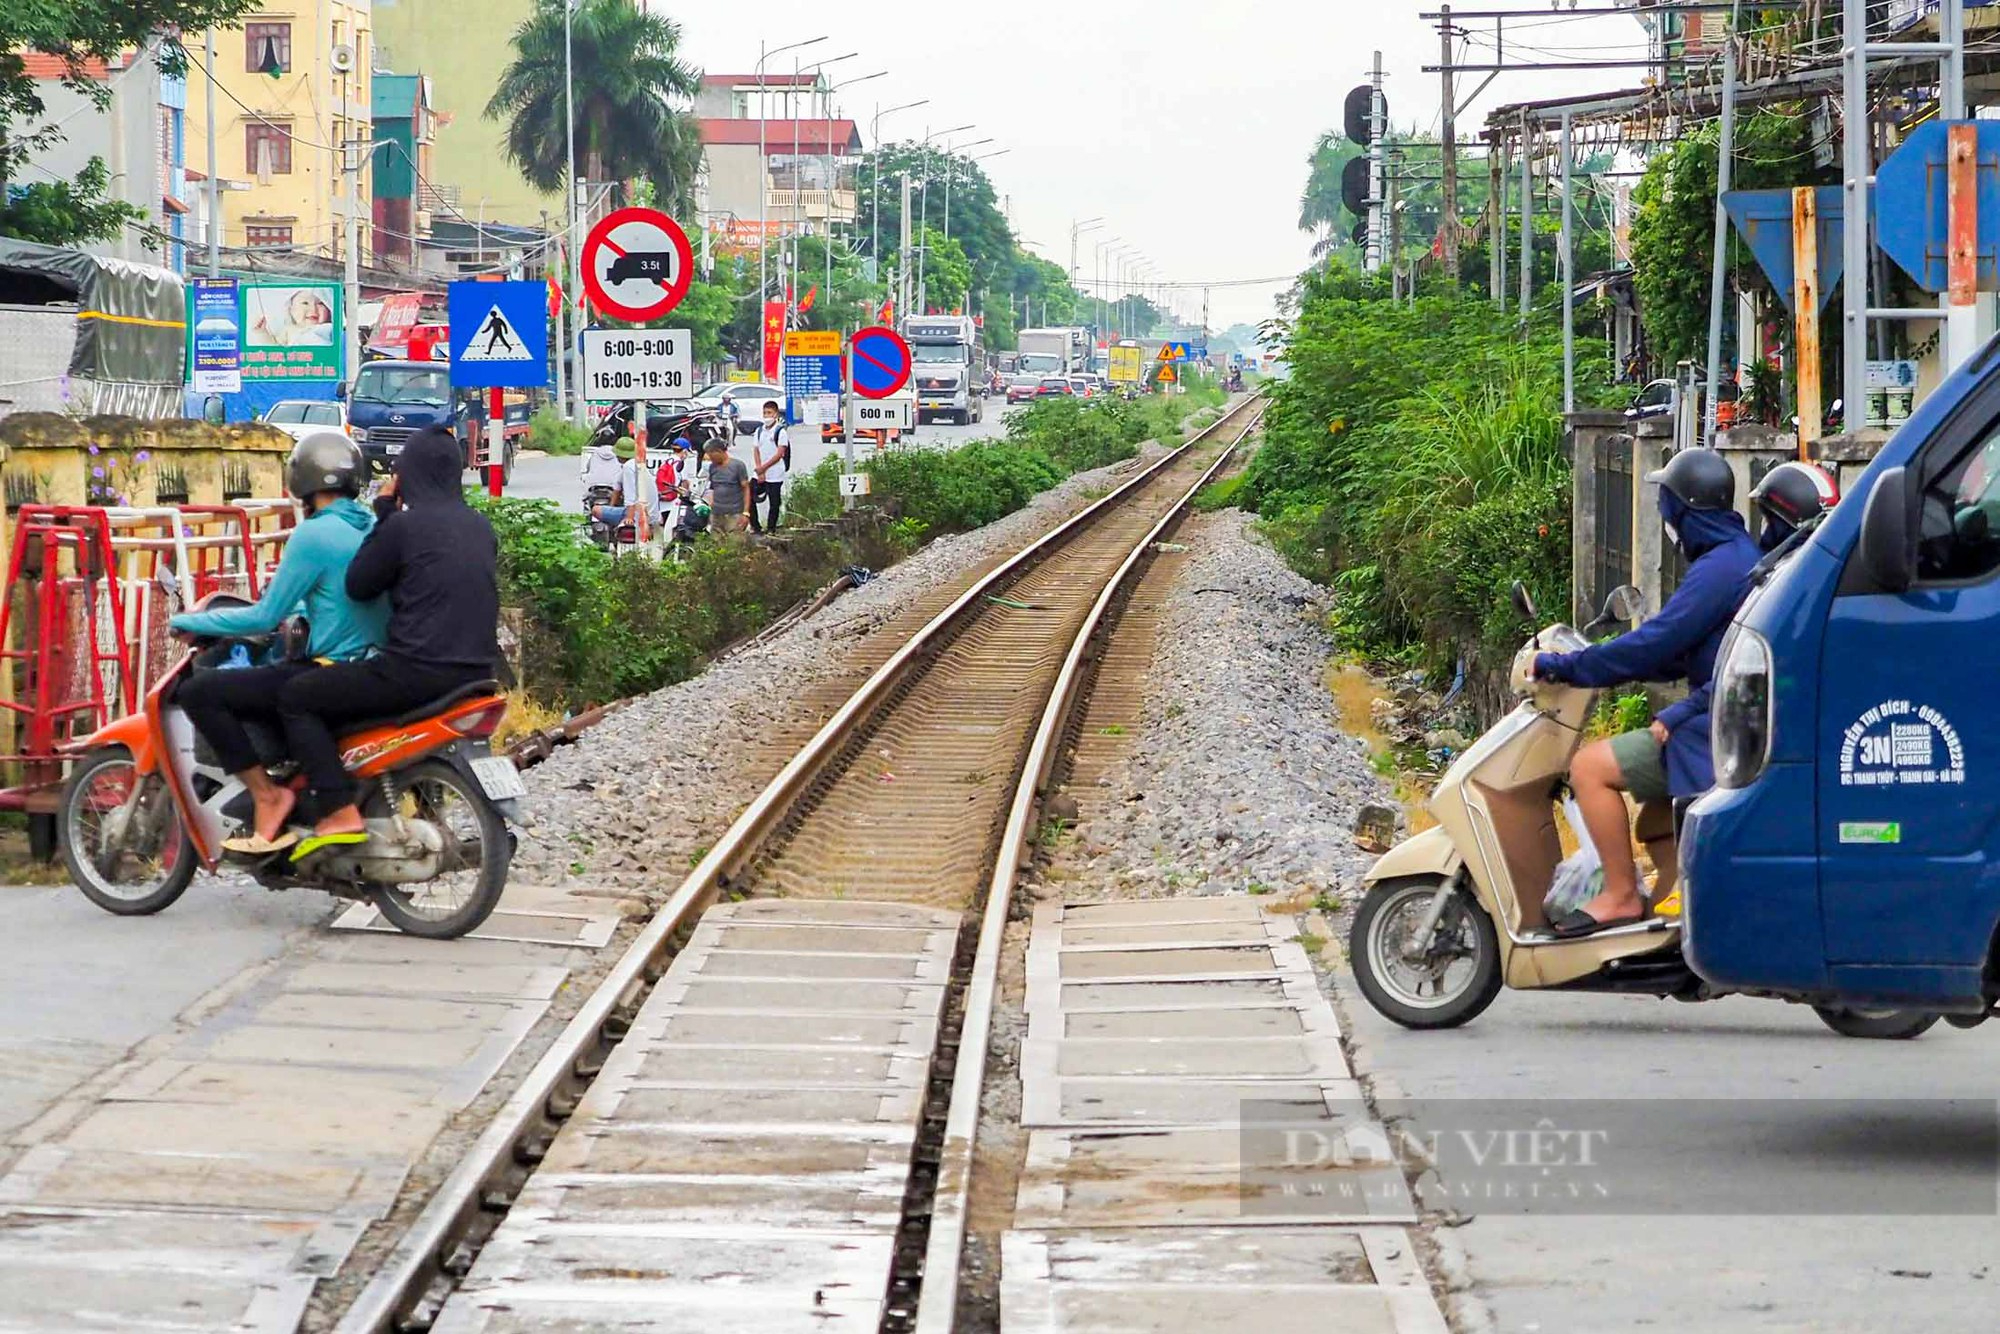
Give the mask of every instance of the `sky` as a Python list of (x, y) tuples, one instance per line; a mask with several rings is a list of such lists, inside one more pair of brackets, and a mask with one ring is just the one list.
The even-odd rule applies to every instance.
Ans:
[[(1275, 296), (1308, 261), (1312, 240), (1295, 226), (1307, 158), (1319, 133), (1338, 124), (1345, 91), (1366, 78), (1373, 49), (1381, 48), (1394, 123), (1436, 133), (1440, 79), (1421, 70), (1441, 55), (1436, 25), (1420, 18), (1437, 0), (1129, 0), (1116, 4), (1019, 4), (988, 7), (882, 0), (865, 4), (775, 0), (743, 5), (648, 0), (683, 26), (685, 55), (712, 74), (753, 71), (760, 40), (772, 47), (826, 35), (796, 54), (807, 61), (857, 53), (826, 70), (834, 83), (888, 71), (835, 95), (842, 112), (861, 121), (864, 140), (874, 109), (927, 98), (930, 104), (883, 118), (882, 136), (893, 141), (971, 123), (955, 142), (993, 138), (969, 153), (1007, 152), (983, 163), (1029, 248), (1067, 267), (1073, 224), (1103, 218), (1077, 241), (1078, 278), (1087, 291), (1095, 279), (1096, 246), (1117, 239), (1170, 281), (1196, 285), (1183, 300), (1190, 316), (1201, 313), (1200, 284), (1275, 277), (1285, 281), (1212, 289), (1208, 318), (1215, 329), (1270, 315)], [(1453, 8), (1517, 11), (1525, 18), (1509, 30), (1510, 59), (1548, 59), (1512, 47), (1518, 41), (1577, 58), (1632, 58), (1644, 55), (1644, 32), (1625, 15), (1553, 19), (1548, 0), (1462, 0)], [(1503, 73), (1461, 115), (1460, 125), (1477, 127), (1491, 108), (1505, 103), (1629, 86), (1640, 70)], [(1486, 40), (1459, 59), (1490, 61), (1492, 21), (1464, 24)], [(790, 72), (795, 53), (774, 56), (766, 70)]]

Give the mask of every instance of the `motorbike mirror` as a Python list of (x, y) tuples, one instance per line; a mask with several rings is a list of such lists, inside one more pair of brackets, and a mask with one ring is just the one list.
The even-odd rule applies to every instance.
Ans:
[(1530, 623), (1538, 622), (1538, 613), (1533, 600), (1525, 584), (1517, 579), (1512, 584), (1510, 594), (1513, 605)]
[(1639, 590), (1630, 584), (1615, 587), (1606, 598), (1602, 614), (1604, 620), (1621, 623), (1628, 623), (1636, 619), (1642, 610), (1643, 602)]

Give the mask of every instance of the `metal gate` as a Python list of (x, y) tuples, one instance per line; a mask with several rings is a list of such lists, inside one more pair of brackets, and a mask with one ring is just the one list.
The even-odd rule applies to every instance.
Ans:
[(1612, 589), (1632, 581), (1633, 547), (1634, 445), (1631, 436), (1621, 433), (1597, 440), (1595, 447), (1595, 516), (1593, 586), (1587, 591), (1587, 606), (1591, 609), (1601, 608)]

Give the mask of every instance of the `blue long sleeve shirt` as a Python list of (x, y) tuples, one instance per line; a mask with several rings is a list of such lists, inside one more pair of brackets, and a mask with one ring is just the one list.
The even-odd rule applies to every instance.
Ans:
[(304, 519), (288, 540), (277, 568), (256, 602), (249, 606), (179, 614), (169, 620), (172, 630), (207, 636), (247, 636), (271, 633), (288, 617), (302, 610), (310, 626), (309, 653), (314, 657), (343, 661), (364, 657), (385, 643), (389, 611), (386, 597), (359, 601), (349, 597), (344, 586), (347, 568), (375, 521), (372, 512), (356, 501), (343, 498)]
[(1670, 732), (1664, 755), (1672, 795), (1693, 796), (1713, 786), (1713, 766), (1709, 748), (1708, 715), (1714, 666), (1721, 640), (1750, 587), (1749, 577), (1761, 554), (1737, 514), (1725, 511), (1683, 511), (1679, 516), (1682, 543), (1691, 563), (1675, 592), (1658, 614), (1628, 634), (1572, 653), (1541, 653), (1536, 662), (1536, 675), (1585, 687), (1600, 687), (1635, 681), (1688, 680), (1690, 695), (1662, 710), (1657, 718)]

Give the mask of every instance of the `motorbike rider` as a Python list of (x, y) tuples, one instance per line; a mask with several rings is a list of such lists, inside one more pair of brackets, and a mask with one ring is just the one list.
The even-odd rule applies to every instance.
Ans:
[(358, 499), (369, 469), (359, 448), (343, 432), (330, 430), (308, 433), (293, 449), (286, 470), (287, 492), (302, 502), (309, 512), (288, 540), (277, 568), (254, 605), (175, 615), (168, 624), (173, 632), (209, 637), (257, 636), (274, 632), (286, 618), (303, 608), (310, 632), (303, 658), (247, 668), (197, 670), (180, 686), (175, 699), (216, 754), (223, 768), (239, 777), (255, 802), (251, 832), (224, 841), (227, 851), (259, 856), (287, 848), (297, 837), (285, 831), (297, 794), (271, 779), (244, 724), (258, 718), (277, 726), (281, 689), (294, 678), (330, 664), (356, 661), (374, 652), (385, 640), (390, 607), (382, 598), (351, 598), (344, 583), (348, 566), (376, 519)]
[(1692, 694), (1662, 709), (1648, 728), (1587, 744), (1571, 764), (1570, 781), (1588, 833), (1602, 861), (1604, 878), (1601, 893), (1550, 925), (1558, 937), (1576, 937), (1641, 920), (1645, 915), (1623, 793), (1641, 801), (1694, 796), (1714, 785), (1709, 739), (1707, 692), (1723, 634), (1749, 590), (1751, 573), (1761, 554), (1734, 508), (1734, 474), (1722, 456), (1708, 448), (1685, 449), (1645, 479), (1658, 485), (1658, 508), (1667, 533), (1689, 561), (1685, 575), (1660, 612), (1631, 632), (1575, 652), (1537, 654), (1534, 677), (1593, 688), (1638, 681), (1687, 678)]
[(449, 429), (432, 426), (410, 438), (375, 502), (376, 522), (345, 571), (345, 592), (356, 600), (383, 599), (389, 606), (386, 643), (376, 655), (293, 677), (279, 693), (279, 709), (291, 751), (304, 770), (321, 819), (291, 854), (296, 862), (325, 846), (364, 843), (366, 834), (336, 737), (343, 725), (419, 707), (471, 682), (494, 676), (498, 659), (497, 541), (488, 520), (464, 501), (459, 448)]
[(1767, 553), (1775, 550), (1791, 537), (1796, 530), (1837, 504), (1839, 497), (1838, 485), (1830, 473), (1816, 465), (1798, 461), (1787, 461), (1768, 472), (1752, 491), (1751, 498), (1763, 517), (1763, 527), (1759, 539), (1760, 549)]

